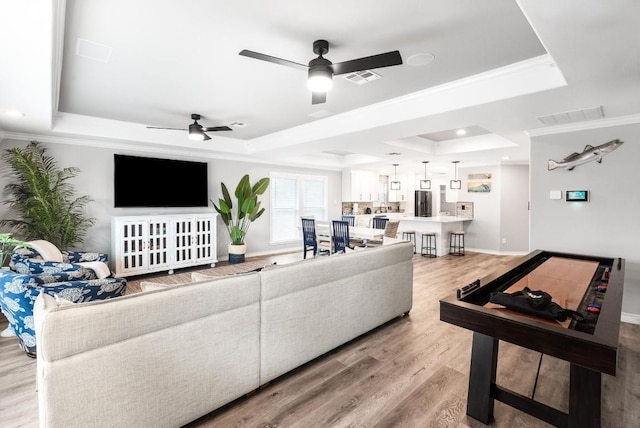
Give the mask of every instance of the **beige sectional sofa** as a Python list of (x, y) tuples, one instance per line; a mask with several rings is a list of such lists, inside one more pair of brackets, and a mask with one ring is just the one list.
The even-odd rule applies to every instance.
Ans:
[(192, 421), (394, 318), (409, 312), (412, 306), (413, 250), (411, 243), (402, 242), (341, 255), (335, 255), (267, 268), (259, 272), (215, 278), (107, 300), (73, 305), (63, 304), (44, 294), (38, 298), (35, 309), (40, 427), (178, 427)]

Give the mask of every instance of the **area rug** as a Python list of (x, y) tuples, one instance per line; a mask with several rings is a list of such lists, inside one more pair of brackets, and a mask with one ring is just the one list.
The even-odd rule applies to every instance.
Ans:
[(180, 270), (172, 275), (165, 272), (157, 273), (129, 278), (127, 278), (127, 285), (126, 294), (141, 293), (140, 283), (143, 281), (150, 281), (169, 285), (173, 285), (191, 282), (191, 276), (192, 272), (197, 272), (203, 275), (210, 276), (223, 276), (243, 273), (262, 268), (271, 262), (264, 260), (253, 260), (235, 264), (229, 264), (213, 267), (203, 267), (195, 269), (192, 268)]

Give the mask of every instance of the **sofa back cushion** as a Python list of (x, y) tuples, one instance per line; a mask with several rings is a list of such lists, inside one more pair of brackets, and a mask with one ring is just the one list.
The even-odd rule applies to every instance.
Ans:
[[(35, 308), (38, 355), (38, 393), (41, 425), (51, 427), (94, 426), (98, 415), (111, 426), (140, 426), (169, 427), (182, 426), (258, 387), (259, 371), (259, 309), (260, 279), (257, 273), (175, 286), (160, 290), (128, 295), (108, 301), (62, 306), (47, 304), (46, 299), (37, 299)], [(80, 379), (87, 379), (83, 387), (79, 389)], [(121, 404), (114, 407), (113, 396)]]
[(322, 354), (410, 310), (412, 306), (413, 268), (413, 244), (406, 242), (373, 248), (342, 255), (333, 255), (262, 270), (261, 353), (261, 385)]

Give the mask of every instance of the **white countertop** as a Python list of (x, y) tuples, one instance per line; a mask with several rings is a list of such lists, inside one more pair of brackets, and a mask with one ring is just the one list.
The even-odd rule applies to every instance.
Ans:
[(399, 219), (402, 221), (411, 221), (426, 222), (443, 223), (447, 223), (465, 221), (470, 221), (474, 219), (454, 216), (442, 216), (424, 217), (406, 216)]
[(369, 214), (355, 215), (357, 221), (358, 219), (367, 220), (376, 216), (385, 216), (391, 219), (403, 221), (412, 221), (430, 223), (449, 223), (465, 221), (470, 221), (474, 219), (470, 218), (461, 217), (453, 216), (443, 216), (421, 217), (417, 217), (412, 214), (414, 213), (404, 213), (392, 212), (394, 213), (373, 214)]

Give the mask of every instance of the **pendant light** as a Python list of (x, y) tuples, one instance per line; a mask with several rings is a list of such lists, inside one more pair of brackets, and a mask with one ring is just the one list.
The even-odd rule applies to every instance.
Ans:
[(450, 180), (450, 189), (454, 190), (458, 190), (461, 189), (461, 180), (458, 180), (457, 177), (457, 163), (460, 161), (452, 161), (455, 167), (455, 180)]
[(397, 181), (397, 166), (400, 164), (393, 164), (394, 168), (394, 181), (391, 181), (390, 185), (390, 189), (393, 190), (400, 190), (401, 188), (401, 186), (400, 181)]
[(429, 163), (429, 161), (421, 161), (424, 165), (425, 172), (424, 173), (424, 180), (420, 180), (420, 189), (426, 190), (430, 190), (431, 188), (431, 181), (427, 179), (427, 163)]

